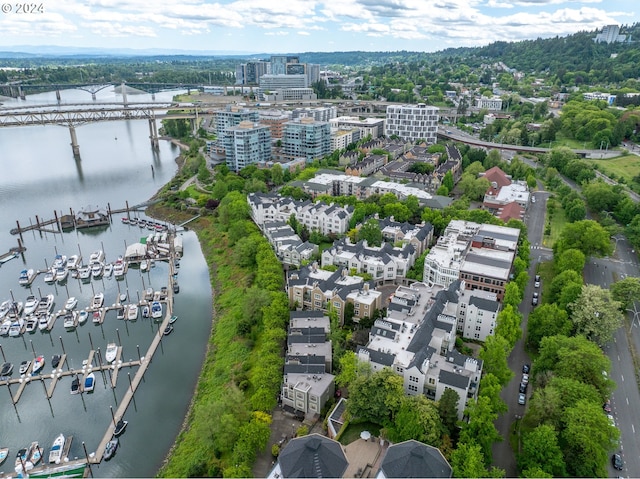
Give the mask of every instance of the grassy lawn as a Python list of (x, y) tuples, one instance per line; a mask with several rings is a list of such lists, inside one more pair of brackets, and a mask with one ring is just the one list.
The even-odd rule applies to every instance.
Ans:
[(545, 299), (549, 297), (548, 292), (551, 286), (551, 283), (555, 275), (553, 267), (553, 261), (546, 261), (538, 264), (537, 270), (537, 274), (541, 275), (541, 289), (540, 293), (541, 299), (541, 303), (547, 302)]
[(364, 423), (353, 424), (349, 424), (346, 431), (341, 435), (340, 439), (340, 443), (346, 446), (359, 438), (362, 431), (368, 431), (374, 436), (379, 436), (381, 426), (370, 422), (362, 422)]
[(627, 183), (631, 183), (632, 178), (640, 174), (640, 157), (635, 155), (627, 155), (611, 159), (589, 160), (588, 161), (596, 164), (603, 173), (608, 176), (614, 176), (617, 178), (624, 177)]
[(551, 248), (559, 238), (559, 236), (565, 225), (567, 221), (564, 211), (558, 203), (558, 207), (555, 211), (553, 216), (551, 220), (551, 235), (543, 235), (543, 245), (547, 247)]

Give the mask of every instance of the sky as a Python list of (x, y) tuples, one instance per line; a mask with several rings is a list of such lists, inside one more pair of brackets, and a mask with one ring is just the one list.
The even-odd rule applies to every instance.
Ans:
[(451, 47), (480, 46), (495, 42), (563, 36), (581, 31), (593, 31), (609, 24), (628, 25), (640, 21), (640, 2), (634, 0), (273, 0), (35, 0), (36, 11), (19, 11), (22, 3), (0, 0), (0, 51), (16, 45), (81, 47), (119, 49), (151, 49), (233, 53), (287, 53), (347, 51), (395, 51), (402, 50), (432, 52)]

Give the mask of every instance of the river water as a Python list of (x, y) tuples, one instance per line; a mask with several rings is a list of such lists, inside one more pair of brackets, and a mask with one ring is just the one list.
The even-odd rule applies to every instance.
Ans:
[[(46, 219), (91, 205), (116, 209), (146, 201), (175, 175), (178, 148), (162, 140), (157, 151), (151, 149), (148, 122), (134, 120), (88, 124), (76, 128), (81, 157), (80, 162), (73, 159), (68, 129), (59, 126), (0, 128), (0, 255), (16, 245), (18, 237), (8, 233), (16, 224), (27, 225), (37, 216)], [(194, 233), (183, 232), (184, 253), (179, 270), (180, 293), (176, 295), (174, 313), (179, 316), (172, 334), (164, 337), (125, 415), (129, 423), (114, 459), (92, 467), (93, 477), (150, 477), (155, 475), (180, 430), (200, 372), (211, 328), (212, 297), (207, 266)], [(52, 442), (59, 433), (74, 436), (69, 458), (81, 457), (94, 451), (111, 422), (111, 412), (116, 410), (136, 369), (121, 368), (115, 390), (111, 388), (109, 374), (96, 373), (96, 390), (91, 394), (70, 395), (70, 376), (59, 380), (52, 398), (48, 401), (42, 381), (29, 382), (15, 408), (10, 398), (18, 386), (0, 386), (0, 447), (10, 447), (9, 457), (0, 470), (11, 474), (18, 449), (38, 440), (46, 460)], [(71, 255), (81, 253), (86, 264), (92, 251), (103, 249), (108, 263), (124, 253), (126, 247), (150, 232), (114, 219), (111, 226), (59, 234), (30, 232), (22, 234), (26, 251), (21, 256), (0, 266), (0, 301), (13, 298), (23, 302), (29, 294), (45, 295), (51, 292), (56, 296), (55, 310), (61, 309), (69, 296), (78, 297), (78, 308), (88, 306), (94, 294), (102, 290), (107, 305), (114, 304), (119, 293), (127, 291), (130, 299), (137, 299), (149, 285), (157, 290), (168, 283), (168, 265), (160, 262), (146, 273), (130, 268), (124, 280), (106, 278), (84, 283), (70, 277), (65, 285), (47, 285), (40, 274), (29, 288), (21, 287), (16, 279), (24, 268), (44, 269), (57, 254)], [(46, 361), (44, 371), (51, 373), (51, 355), (66, 352), (68, 360), (63, 369), (80, 370), (91, 349), (105, 350), (107, 343), (116, 342), (122, 345), (124, 362), (144, 354), (159, 326), (150, 320), (140, 318), (134, 322), (117, 320), (113, 311), (108, 313), (102, 326), (89, 321), (72, 332), (66, 331), (59, 318), (51, 332), (25, 333), (21, 338), (0, 337), (0, 362), (8, 361), (14, 364), (13, 378), (19, 377), (18, 367), (21, 361), (42, 354)], [(57, 102), (54, 93), (29, 96), (26, 100), (2, 100), (2, 108)], [(75, 90), (62, 92), (62, 102), (92, 102), (90, 93)], [(97, 101), (123, 101), (111, 88), (97, 93)], [(169, 101), (176, 92), (156, 93), (156, 101)], [(151, 95), (130, 96), (128, 101), (151, 101)]]

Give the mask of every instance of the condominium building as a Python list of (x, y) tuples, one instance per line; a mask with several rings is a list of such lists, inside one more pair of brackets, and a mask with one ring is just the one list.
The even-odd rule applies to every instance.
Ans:
[(249, 121), (243, 121), (237, 126), (227, 128), (222, 139), (226, 155), (226, 163), (228, 168), (233, 171), (238, 171), (251, 164), (255, 164), (265, 162), (271, 160), (271, 136), (270, 127)]
[(290, 55), (272, 55), (270, 58), (271, 73), (277, 75), (285, 75), (287, 72), (287, 64), (299, 64), (299, 57)]
[(282, 142), (284, 155), (292, 158), (303, 157), (309, 162), (331, 154), (331, 132), (329, 123), (325, 122), (318, 122), (311, 118), (302, 118), (298, 121), (292, 121), (285, 124)]
[(613, 43), (624, 42), (626, 39), (626, 35), (620, 35), (619, 33), (620, 29), (618, 25), (608, 25), (602, 28), (602, 32), (596, 35), (594, 39), (595, 43)]
[(437, 127), (439, 116), (439, 108), (420, 103), (416, 105), (388, 105), (386, 112), (385, 130), (388, 137), (396, 135), (404, 140), (414, 140), (423, 139), (429, 144), (435, 144), (437, 140)]
[(361, 139), (369, 136), (374, 139), (384, 136), (385, 127), (384, 126), (385, 122), (384, 119), (376, 118), (366, 118), (362, 120), (358, 117), (344, 116), (340, 116), (329, 120), (333, 128), (358, 128), (361, 133)]
[(305, 117), (312, 118), (317, 121), (328, 122), (337, 116), (337, 106), (323, 106), (325, 107), (305, 108), (297, 108), (291, 111), (293, 121), (294, 120)]
[(430, 285), (441, 285), (446, 287), (459, 279), (464, 280), (465, 289), (488, 291), (496, 294), (499, 301), (503, 298), (505, 287), (511, 273), (517, 250), (520, 229), (476, 223), (460, 220), (452, 220), (425, 258), (423, 281)]
[(357, 128), (352, 128), (348, 129), (342, 128), (339, 129), (335, 128), (331, 128), (331, 150), (333, 151), (346, 149), (347, 146), (358, 141), (361, 137), (361, 131)]
[(259, 112), (257, 111), (229, 105), (224, 110), (218, 111), (215, 114), (216, 133), (219, 139), (223, 138), (227, 128), (233, 127), (238, 125), (245, 120), (254, 123), (259, 122)]
[(480, 109), (494, 110), (498, 111), (502, 109), (503, 102), (501, 98), (493, 96), (492, 98), (482, 97), (476, 99), (476, 107)]
[(283, 136), (284, 127), (285, 123), (291, 120), (291, 116), (290, 112), (279, 110), (260, 110), (259, 115), (260, 123), (269, 126), (271, 130), (271, 135), (272, 139), (281, 139)]

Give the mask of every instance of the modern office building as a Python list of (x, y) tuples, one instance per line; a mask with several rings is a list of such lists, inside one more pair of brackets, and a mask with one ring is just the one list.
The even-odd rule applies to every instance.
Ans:
[(395, 135), (405, 140), (414, 140), (423, 139), (429, 144), (435, 144), (437, 140), (437, 126), (439, 118), (439, 108), (420, 103), (416, 105), (388, 105), (386, 112), (386, 136), (390, 137)]
[(291, 113), (283, 110), (261, 110), (259, 114), (260, 123), (267, 125), (271, 128), (271, 135), (272, 139), (281, 139), (283, 136), (284, 125), (291, 120)]
[(270, 66), (269, 62), (261, 61), (252, 61), (237, 66), (236, 71), (236, 84), (249, 85), (257, 85), (261, 76), (270, 72)]
[(501, 111), (503, 102), (501, 98), (497, 97), (488, 98), (484, 96), (476, 99), (476, 107), (480, 109), (484, 109), (496, 111)]
[(233, 171), (238, 171), (251, 164), (255, 164), (271, 160), (271, 132), (269, 126), (249, 121), (243, 121), (239, 125), (232, 127), (226, 129), (223, 139), (223, 143), (226, 155), (226, 163), (228, 168)]
[(318, 122), (311, 118), (302, 118), (297, 121), (291, 121), (285, 124), (282, 142), (283, 146), (283, 154), (288, 157), (295, 158), (302, 157), (306, 158), (308, 162), (321, 158), (331, 153), (331, 132), (329, 123), (325, 122)]
[(385, 122), (384, 119), (376, 118), (366, 118), (362, 120), (358, 117), (344, 116), (340, 116), (329, 120), (333, 128), (352, 128), (354, 127), (360, 129), (362, 138), (369, 136), (374, 139), (384, 136), (385, 130), (384, 126)]
[(620, 29), (618, 25), (608, 25), (602, 28), (602, 32), (596, 35), (594, 39), (595, 43), (615, 43), (624, 42), (626, 39), (626, 35), (620, 35), (619, 33)]
[(322, 106), (324, 107), (306, 108), (295, 108), (292, 112), (292, 120), (305, 117), (312, 118), (317, 121), (329, 122), (329, 121), (337, 116), (337, 106)]
[(304, 74), (289, 75), (285, 74), (265, 74), (260, 77), (259, 82), (260, 88), (263, 90), (275, 90), (291, 88), (306, 88), (310, 85), (307, 84), (307, 76)]
[(285, 75), (287, 72), (287, 64), (299, 64), (299, 56), (283, 55), (273, 55), (270, 57), (271, 73), (275, 75)]

